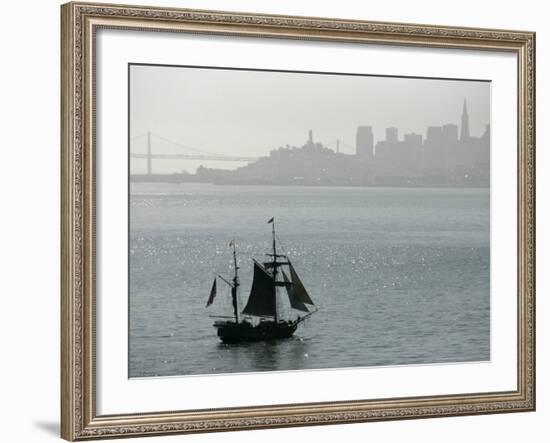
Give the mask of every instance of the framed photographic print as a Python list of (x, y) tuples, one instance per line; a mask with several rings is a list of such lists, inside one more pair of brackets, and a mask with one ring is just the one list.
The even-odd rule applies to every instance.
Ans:
[(98, 4), (77, 3), (62, 5), (62, 438), (73, 440), (527, 411), (535, 409), (535, 35), (529, 32)]

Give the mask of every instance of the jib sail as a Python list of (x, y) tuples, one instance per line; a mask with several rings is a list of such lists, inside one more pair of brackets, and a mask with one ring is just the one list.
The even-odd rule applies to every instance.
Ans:
[(286, 288), (290, 303), (293, 308), (305, 312), (309, 312), (307, 306), (300, 300), (299, 296), (296, 292), (294, 285), (290, 281), (287, 276), (283, 270), (283, 279), (286, 284)]
[(291, 288), (293, 293), (297, 300), (304, 304), (314, 305), (314, 304), (302, 283), (299, 277), (291, 263), (289, 262), (290, 275), (291, 279)]

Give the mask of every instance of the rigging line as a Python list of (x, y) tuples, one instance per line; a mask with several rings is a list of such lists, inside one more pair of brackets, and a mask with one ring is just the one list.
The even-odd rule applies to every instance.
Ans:
[(233, 287), (233, 284), (231, 283), (221, 275), (219, 274), (214, 274), (218, 277), (224, 282), (230, 286), (231, 287)]
[(287, 258), (288, 260), (288, 254), (284, 246), (284, 243), (282, 242), (277, 234), (275, 234), (275, 237), (279, 245), (279, 247)]

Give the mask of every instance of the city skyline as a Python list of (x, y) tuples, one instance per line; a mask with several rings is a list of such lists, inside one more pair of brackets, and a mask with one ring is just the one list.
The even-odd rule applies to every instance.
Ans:
[(490, 123), (486, 125), (483, 134), (478, 137), (471, 134), (467, 100), (464, 99), (460, 124), (447, 123), (441, 126), (428, 126), (425, 137), (414, 132), (406, 133), (400, 139), (398, 128), (392, 127), (386, 128), (386, 138), (375, 143), (371, 126), (358, 126), (356, 138), (356, 156), (363, 161), (368, 172), (378, 184), (395, 184), (406, 179), (410, 183), (434, 184), (439, 183), (467, 183), (473, 181), (478, 184), (488, 185), (490, 174)]
[[(296, 146), (286, 145), (270, 151), (269, 155), (250, 159), (247, 165), (232, 169), (224, 169), (200, 166), (193, 175), (185, 171), (170, 174), (154, 173), (152, 166), (153, 159), (166, 160), (169, 155), (163, 154), (154, 157), (149, 147), (147, 159), (147, 174), (133, 174), (131, 180), (145, 182), (151, 181), (192, 182), (223, 184), (236, 184), (350, 186), (430, 186), (486, 187), (490, 183), (490, 124), (486, 125), (485, 130), (479, 138), (470, 134), (470, 121), (466, 98), (463, 104), (460, 125), (449, 123), (439, 126), (428, 126), (425, 137), (416, 133), (405, 133), (401, 138), (397, 127), (388, 127), (385, 131), (385, 139), (374, 142), (372, 126), (358, 126), (356, 136), (355, 154), (347, 154), (339, 151), (340, 144), (337, 140), (335, 149), (331, 149), (321, 142), (315, 140), (313, 130), (308, 130), (308, 138), (304, 145)], [(237, 157), (209, 157), (209, 160), (219, 160), (234, 161)], [(205, 157), (192, 151), (187, 158)], [(151, 133), (148, 137), (150, 147)]]
[[(131, 68), (130, 111), (130, 134), (132, 152), (146, 153), (146, 140), (138, 137), (149, 130), (170, 140), (210, 153), (251, 157), (260, 157), (279, 147), (288, 145), (301, 146), (307, 138), (307, 129), (313, 129), (316, 139), (336, 149), (335, 142), (340, 139), (340, 152), (354, 155), (357, 126), (371, 126), (375, 142), (383, 139), (387, 127), (397, 127), (400, 134), (417, 133), (425, 138), (429, 127), (460, 123), (462, 102), (466, 99), (468, 103), (471, 134), (481, 135), (490, 121), (490, 83), (483, 81), (361, 76), (234, 70), (146, 66), (139, 65)], [(193, 173), (200, 165), (224, 169), (235, 169), (244, 163), (181, 161), (156, 161), (156, 173), (167, 173), (185, 171)], [(179, 152), (167, 142), (156, 141), (153, 152)], [(132, 162), (132, 173), (145, 173), (145, 161)]]

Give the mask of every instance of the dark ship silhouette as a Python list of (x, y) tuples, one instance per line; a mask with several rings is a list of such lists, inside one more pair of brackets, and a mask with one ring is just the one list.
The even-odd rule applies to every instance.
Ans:
[[(274, 217), (267, 222), (272, 224), (272, 230), (273, 240), (272, 253), (267, 254), (272, 260), (262, 263), (253, 259), (254, 266), (253, 280), (249, 296), (246, 305), (239, 314), (238, 298), (239, 282), (236, 250), (234, 240), (229, 245), (233, 247), (234, 275), (230, 281), (219, 275), (215, 276), (230, 286), (234, 317), (230, 320), (221, 320), (215, 321), (213, 326), (217, 329), (217, 334), (223, 343), (236, 343), (287, 338), (293, 335), (300, 323), (317, 311), (315, 306), (287, 255), (277, 253)], [(277, 304), (278, 293), (281, 288), (285, 288), (291, 307), (305, 314), (293, 319), (280, 319)], [(215, 278), (206, 307), (210, 306), (213, 302), (217, 291)]]

